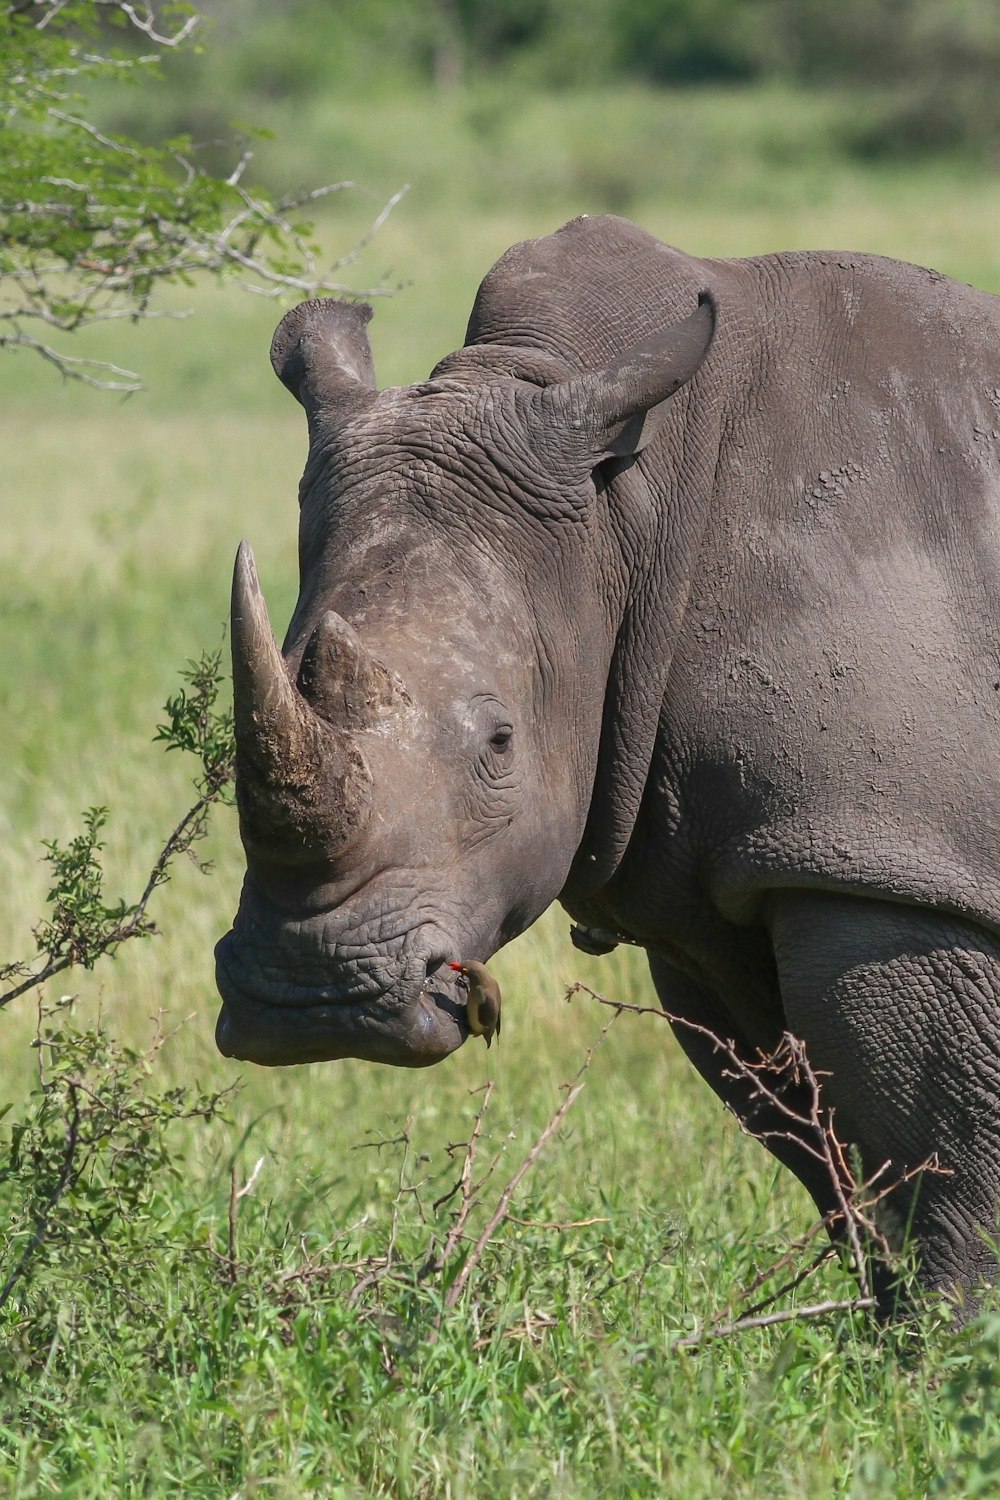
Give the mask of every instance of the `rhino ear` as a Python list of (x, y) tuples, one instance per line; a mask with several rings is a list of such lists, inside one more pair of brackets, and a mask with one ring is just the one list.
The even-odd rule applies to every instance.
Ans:
[(284, 316), (275, 333), (270, 350), (271, 362), (276, 374), (303, 406), (311, 422), (321, 411), (352, 401), (369, 399), (376, 391), (375, 373), (366, 328), (372, 316), (370, 305), (327, 299), (313, 299), (301, 303)]
[(641, 452), (657, 435), (667, 416), (669, 398), (696, 374), (707, 354), (715, 332), (716, 306), (710, 293), (702, 292), (696, 311), (664, 332), (635, 345), (610, 366), (545, 387), (538, 396), (546, 426), (568, 431), (583, 445), (590, 468), (611, 457), (627, 457)]

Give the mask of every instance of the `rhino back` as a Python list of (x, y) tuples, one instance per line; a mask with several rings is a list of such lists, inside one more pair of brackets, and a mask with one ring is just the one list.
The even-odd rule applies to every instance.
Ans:
[(554, 354), (569, 368), (595, 369), (605, 365), (622, 351), (670, 325), (691, 310), (691, 288), (697, 293), (705, 283), (704, 262), (661, 242), (629, 221), (613, 216), (583, 216), (544, 238), (518, 243), (502, 256), (481, 284), (468, 324), (466, 345), (499, 345)]
[(730, 412), (684, 629), (673, 658), (660, 749), (667, 764), (684, 766), (676, 794), (689, 812), (683, 834), (722, 912), (745, 921), (774, 885), (815, 885), (870, 891), (967, 913), (999, 929), (1000, 687), (1000, 300), (920, 268), (874, 257), (809, 254), (743, 263), (760, 290), (756, 328), (751, 316), (742, 411)]

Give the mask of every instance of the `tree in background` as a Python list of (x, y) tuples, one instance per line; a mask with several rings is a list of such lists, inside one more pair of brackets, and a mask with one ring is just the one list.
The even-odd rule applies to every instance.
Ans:
[(14, 0), (0, 11), (0, 348), (33, 350), (65, 374), (103, 388), (130, 392), (142, 384), (131, 371), (66, 353), (64, 337), (101, 320), (153, 317), (152, 294), (164, 283), (190, 283), (195, 277), (234, 278), (270, 295), (344, 290), (333, 278), (352, 254), (322, 269), (309, 224), (299, 221), (299, 211), (349, 183), (320, 186), (274, 202), (243, 183), (251, 152), (234, 146), (232, 168), (225, 177), (203, 170), (187, 137), (152, 145), (97, 128), (83, 91), (99, 84), (155, 80), (163, 54), (194, 45), (199, 18), (184, 0)]

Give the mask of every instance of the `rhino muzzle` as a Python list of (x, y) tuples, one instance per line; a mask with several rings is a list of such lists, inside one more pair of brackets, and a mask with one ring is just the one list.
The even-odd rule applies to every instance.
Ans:
[(358, 901), (303, 917), (276, 909), (248, 874), (233, 928), (216, 946), (216, 980), (223, 1003), (215, 1038), (222, 1054), (269, 1066), (353, 1057), (403, 1066), (425, 1066), (442, 1059), (466, 1040), (465, 1010), (444, 956), (458, 950), (442, 924), (434, 921), (411, 922), (412, 891), (395, 891), (382, 885)]
[(318, 999), (306, 1004), (273, 1003), (249, 992), (232, 975), (233, 939), (230, 933), (217, 945), (217, 984), (224, 1003), (216, 1025), (216, 1043), (221, 1054), (268, 1067), (351, 1058), (407, 1067), (432, 1066), (462, 1045), (469, 1034), (462, 1005), (446, 981), (414, 979), (375, 999)]

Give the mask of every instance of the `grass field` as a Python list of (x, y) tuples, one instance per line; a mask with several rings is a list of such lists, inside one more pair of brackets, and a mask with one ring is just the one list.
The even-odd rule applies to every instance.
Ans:
[[(430, 1073), (393, 1073), (355, 1062), (269, 1072), (238, 1067), (215, 1054), (212, 947), (235, 911), (242, 865), (232, 812), (220, 810), (209, 841), (210, 875), (185, 863), (154, 904), (160, 935), (49, 988), (48, 1003), (74, 993), (76, 1024), (143, 1050), (158, 1011), (178, 1030), (148, 1064), (92, 1055), (95, 1043), (63, 1043), (98, 1093), (118, 1078), (128, 1099), (239, 1086), (222, 1118), (168, 1122), (164, 1103), (127, 1118), (78, 1190), (59, 1202), (46, 1243), (1, 1311), (0, 1495), (479, 1496), (959, 1496), (991, 1493), (1000, 1433), (1000, 1322), (991, 1315), (960, 1339), (938, 1325), (879, 1341), (858, 1318), (777, 1326), (678, 1351), (671, 1342), (717, 1315), (812, 1222), (806, 1197), (719, 1108), (655, 1018), (622, 1016), (596, 1052), (573, 1110), (528, 1176), (455, 1309), (443, 1306), (458, 1259), (422, 1278), (455, 1203), (431, 1207), (456, 1177), (485, 1081), (493, 1080), (480, 1160), (505, 1152), (469, 1220), (481, 1227), (608, 1019), (592, 999), (563, 1000), (571, 980), (640, 1004), (652, 998), (638, 954), (586, 961), (571, 949), (557, 911), (495, 960), (507, 1004), (502, 1047), (469, 1046)], [(7, 437), (0, 493), (0, 706), (6, 747), (0, 771), (0, 958), (26, 956), (49, 882), (40, 840), (72, 837), (85, 807), (105, 804), (108, 894), (136, 895), (163, 838), (188, 805), (190, 768), (151, 742), (183, 662), (221, 643), (232, 557), (240, 535), (252, 539), (276, 627), (295, 599), (295, 488), (305, 449), (302, 415), (270, 374), (266, 348), (280, 309), (232, 290), (192, 294), (195, 318), (110, 330), (85, 348), (145, 371), (150, 393), (127, 401), (67, 386), (22, 355), (0, 368)], [(459, 341), (477, 281), (505, 246), (582, 211), (625, 211), (659, 235), (700, 254), (738, 254), (808, 245), (846, 246), (912, 258), (1000, 292), (999, 181), (951, 164), (904, 172), (847, 165), (826, 141), (836, 123), (789, 96), (654, 97), (637, 92), (598, 100), (400, 99), (375, 112), (339, 100), (290, 136), (289, 174), (316, 174), (301, 142), (328, 141), (336, 175), (368, 183), (376, 200), (352, 196), (323, 232), (334, 245), (350, 244), (380, 200), (408, 180), (413, 190), (350, 272), (353, 284), (406, 283), (378, 308), (372, 339), (383, 383), (417, 378)], [(66, 1118), (38, 1115), (34, 1007), (29, 999), (3, 1013), (4, 1089), (15, 1131), (0, 1157), (0, 1196), (11, 1225), (2, 1277), (31, 1238), (27, 1141), (45, 1181), (65, 1146)], [(830, 1267), (782, 1304), (850, 1295), (847, 1278)], [(239, 1205), (235, 1254), (230, 1239), (231, 1169), (243, 1185), (260, 1159), (259, 1176)], [(120, 1162), (141, 1164), (125, 1190)]]

